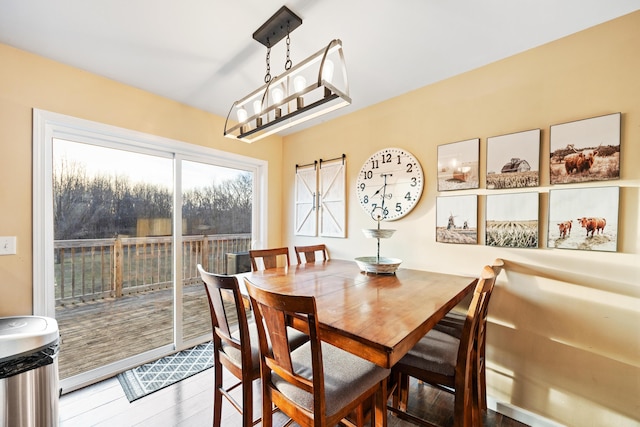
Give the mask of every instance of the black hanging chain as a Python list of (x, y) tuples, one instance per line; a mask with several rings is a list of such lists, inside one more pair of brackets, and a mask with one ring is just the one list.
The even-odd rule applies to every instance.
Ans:
[(287, 46), (286, 55), (286, 59), (284, 68), (288, 71), (292, 66), (292, 62), (290, 58), (290, 43), (291, 45), (290, 36), (290, 29), (289, 22), (287, 22), (287, 29), (286, 48)]
[(267, 43), (266, 64), (266, 71), (265, 75), (264, 80), (265, 83), (269, 83), (271, 81), (270, 66), (270, 56), (271, 48), (270, 43), (268, 37), (267, 39)]

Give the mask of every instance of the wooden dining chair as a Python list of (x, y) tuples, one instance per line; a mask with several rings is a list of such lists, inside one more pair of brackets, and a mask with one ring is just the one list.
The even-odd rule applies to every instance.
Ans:
[[(223, 395), (242, 416), (242, 426), (247, 427), (257, 424), (261, 419), (253, 420), (253, 381), (260, 377), (259, 349), (257, 328), (254, 321), (248, 321), (243, 297), (240, 291), (236, 276), (225, 276), (206, 272), (199, 263), (197, 268), (204, 283), (209, 305), (213, 335), (214, 361), (214, 427), (221, 427), (222, 401)], [(290, 344), (294, 349), (307, 341), (307, 335), (295, 331), (290, 334)], [(223, 366), (239, 380), (226, 388), (223, 383)], [(241, 385), (242, 388), (242, 403), (237, 402), (229, 393)]]
[(321, 261), (325, 261), (329, 259), (327, 249), (325, 244), (317, 244), (319, 245), (299, 246), (294, 247), (298, 264), (302, 264), (304, 259), (304, 263), (312, 263), (316, 261), (316, 256), (318, 253), (321, 257)]
[(278, 258), (280, 257), (285, 258), (286, 266), (290, 266), (289, 251), (288, 247), (281, 247), (281, 248), (250, 250), (249, 255), (253, 271), (259, 271), (257, 260), (261, 260), (262, 268), (259, 269), (265, 270), (278, 267)]
[[(485, 302), (479, 323), (476, 341), (477, 345), (475, 366), (474, 375), (475, 382), (478, 392), (478, 397), (479, 407), (481, 411), (487, 411), (486, 384), (486, 330), (490, 297), (492, 295), (494, 286), (492, 285), (486, 296), (486, 302)], [(499, 275), (504, 267), (504, 263), (502, 259), (496, 259), (491, 267), (496, 277)]]
[(429, 421), (421, 419), (407, 412), (407, 406), (409, 386), (409, 378), (412, 377), (443, 390), (454, 394), (454, 406), (453, 415), (454, 427), (476, 427), (482, 425), (482, 418), (479, 406), (477, 388), (474, 382), (478, 345), (476, 341), (479, 325), (483, 320), (482, 315), (488, 300), (487, 295), (494, 286), (496, 276), (494, 270), (489, 266), (485, 266), (477, 283), (466, 317), (460, 339), (448, 334), (434, 329), (429, 332), (392, 368), (397, 386), (390, 410), (400, 416), (418, 424), (433, 426)]
[[(386, 382), (390, 371), (343, 350), (321, 341), (315, 298), (311, 296), (300, 296), (279, 294), (253, 286), (246, 282), (258, 326), (261, 359), (263, 412), (263, 427), (272, 427), (272, 419), (268, 410), (273, 404), (294, 421), (303, 426), (333, 426), (342, 421), (350, 425), (345, 418), (372, 398), (375, 402), (371, 413), (371, 426), (382, 419), (381, 425), (386, 419)], [(288, 318), (297, 317), (308, 329), (310, 340), (292, 352), (287, 345), (285, 329)]]
[[(476, 341), (478, 347), (475, 353), (477, 357), (475, 362), (476, 368), (474, 372), (474, 382), (478, 390), (478, 395), (480, 410), (487, 411), (486, 386), (486, 365), (485, 361), (486, 347), (486, 322), (488, 315), (489, 302), (493, 291), (493, 286), (486, 295), (487, 300), (482, 315), (482, 319), (479, 325)], [(466, 313), (455, 311), (451, 311), (433, 328), (458, 338), (460, 338), (466, 317)], [(504, 267), (504, 261), (498, 257), (491, 266), (497, 278)]]

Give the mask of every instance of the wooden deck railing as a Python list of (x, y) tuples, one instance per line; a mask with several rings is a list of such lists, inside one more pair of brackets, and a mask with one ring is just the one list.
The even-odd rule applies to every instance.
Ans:
[[(171, 287), (173, 275), (172, 250), (172, 236), (138, 238), (120, 237), (108, 239), (54, 240), (56, 289), (56, 304), (60, 305), (109, 297), (119, 297), (126, 294)], [(206, 235), (184, 236), (182, 246), (182, 275), (184, 284), (198, 283), (197, 263), (201, 263), (206, 270), (222, 274), (226, 273), (227, 254), (249, 251), (251, 244), (251, 234), (226, 234), (224, 235)]]

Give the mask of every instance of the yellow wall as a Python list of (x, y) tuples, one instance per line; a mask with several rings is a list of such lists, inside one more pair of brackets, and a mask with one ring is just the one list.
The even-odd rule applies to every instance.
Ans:
[[(349, 259), (376, 253), (375, 241), (366, 239), (360, 229), (376, 226), (358, 205), (355, 189), (356, 176), (367, 157), (383, 147), (402, 147), (417, 156), (426, 172), (426, 187), (421, 201), (407, 217), (382, 226), (397, 229), (392, 238), (381, 242), (381, 255), (401, 258), (405, 267), (474, 274), (497, 257), (506, 259), (506, 272), (501, 276), (491, 304), (488, 349), (489, 395), (504, 403), (511, 404), (560, 423), (575, 426), (627, 426), (640, 424), (640, 232), (639, 227), (640, 143), (640, 11), (605, 24), (407, 94), (284, 138), (283, 232), (288, 246), (325, 241), (333, 258)], [(435, 243), (436, 161), (437, 145), (481, 137), (481, 177), (485, 174), (486, 137), (538, 128), (542, 130), (542, 153), (549, 153), (549, 125), (612, 113), (622, 112), (622, 175), (619, 181), (578, 185), (619, 185), (621, 192), (618, 253), (546, 249), (549, 172), (548, 154), (542, 154), (540, 194), (540, 249), (512, 249)], [(293, 205), (295, 165), (340, 156), (343, 152), (347, 155), (348, 239), (324, 239), (294, 236)], [(479, 194), (479, 225), (484, 223), (484, 195), (489, 194), (482, 183), (480, 190), (454, 192), (458, 194)]]
[(32, 109), (36, 108), (226, 151), (268, 161), (269, 180), (268, 233), (268, 245), (279, 245), (281, 241), (281, 181), (282, 139), (276, 136), (261, 140), (259, 144), (247, 144), (223, 138), (224, 119), (140, 90), (0, 44), (0, 146), (0, 236), (17, 236), (17, 255), (0, 256), (0, 316), (32, 314)]
[[(353, 190), (356, 175), (367, 156), (388, 145), (406, 148), (419, 158), (426, 173), (425, 194), (415, 210), (404, 219), (385, 225), (397, 229), (396, 235), (382, 243), (382, 255), (402, 258), (404, 267), (476, 274), (482, 265), (502, 256), (508, 263), (492, 299), (488, 349), (489, 396), (556, 421), (573, 426), (640, 425), (640, 267), (640, 231), (638, 216), (640, 209), (640, 77), (640, 11), (611, 22), (298, 133), (282, 139), (273, 137), (248, 146), (222, 138), (223, 119), (139, 90), (5, 46), (0, 44), (0, 217), (0, 236), (18, 236), (18, 255), (0, 257), (0, 316), (31, 313), (32, 262), (31, 185), (31, 109), (38, 108), (267, 160), (269, 164), (269, 196), (268, 245), (309, 243), (321, 240), (293, 236), (293, 198), (295, 165), (347, 154), (348, 174), (348, 239), (324, 239), (333, 257), (346, 259), (375, 253), (375, 243), (365, 238), (360, 229), (374, 226), (360, 208)], [(435, 243), (436, 153), (438, 145), (477, 137), (481, 138), (481, 166), (485, 161), (486, 137), (536, 128), (542, 128), (542, 152), (549, 152), (549, 125), (622, 111), (622, 178), (612, 184), (622, 187), (618, 253), (592, 252), (549, 249), (508, 249), (471, 245), (451, 245)], [(541, 243), (546, 242), (546, 218), (549, 184), (548, 163), (543, 155), (540, 195)], [(484, 197), (479, 202), (479, 223), (484, 222)], [(485, 189), (457, 193), (488, 194)]]

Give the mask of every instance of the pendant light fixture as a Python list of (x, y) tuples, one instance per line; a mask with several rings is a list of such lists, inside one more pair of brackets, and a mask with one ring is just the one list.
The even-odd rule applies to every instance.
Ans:
[[(267, 47), (266, 62), (267, 66), (264, 81), (264, 85), (243, 98), (233, 103), (225, 122), (224, 136), (250, 143), (283, 130), (350, 104), (347, 75), (341, 40), (333, 39), (328, 45), (293, 67), (290, 57), (290, 33), (302, 24), (302, 20), (284, 5), (253, 34), (253, 38)], [(272, 77), (270, 73), (270, 49), (286, 36), (287, 54), (284, 71), (281, 75)], [(232, 123), (235, 117), (237, 122)]]

